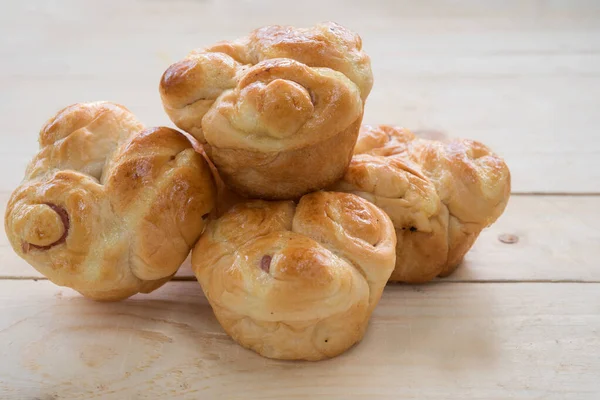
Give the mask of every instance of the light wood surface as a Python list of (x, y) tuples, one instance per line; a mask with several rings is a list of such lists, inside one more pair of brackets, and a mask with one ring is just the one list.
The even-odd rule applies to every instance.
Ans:
[[(164, 69), (192, 49), (246, 34), (250, 29), (268, 24), (307, 26), (323, 20), (336, 20), (359, 33), (374, 65), (375, 85), (366, 105), (365, 122), (395, 124), (481, 140), (507, 159), (513, 178), (513, 196), (505, 213), (496, 224), (484, 231), (460, 269), (451, 277), (425, 286), (392, 285), (387, 287), (363, 342), (339, 358), (315, 364), (269, 361), (235, 345), (219, 327), (186, 263), (175, 279), (151, 295), (139, 295), (120, 303), (96, 303), (84, 299), (71, 290), (53, 285), (14, 254), (2, 230), (0, 239), (0, 399), (155, 399), (280, 398), (369, 399), (599, 399), (600, 387), (600, 137), (595, 133), (600, 121), (600, 2), (587, 0), (427, 1), (301, 0), (203, 0), (7, 1), (0, 2), (0, 210), (2, 217), (8, 196), (21, 180), (26, 163), (36, 151), (38, 129), (57, 110), (76, 101), (110, 100), (125, 104), (148, 125), (172, 125), (162, 110), (156, 86)], [(498, 239), (503, 234), (517, 235), (519, 243), (505, 244)]]
[(182, 398), (331, 399), (371, 398), (459, 399), (598, 399), (600, 360), (595, 350), (600, 346), (600, 284), (493, 284), (460, 283), (397, 287), (386, 291), (363, 342), (338, 358), (318, 363), (298, 363), (267, 360), (238, 346), (221, 330), (196, 282), (173, 282), (149, 296), (139, 295), (121, 303), (103, 304), (83, 299), (70, 290), (57, 288), (48, 282), (0, 282), (0, 340), (5, 346), (0, 350), (3, 362), (0, 366), (0, 397), (91, 399), (164, 399), (176, 394)]
[(599, 125), (598, 100), (600, 93), (600, 2), (590, 1), (511, 0), (507, 1), (388, 1), (305, 0), (299, 1), (263, 0), (243, 1), (225, 0), (213, 1), (109, 0), (94, 2), (67, 0), (53, 2), (39, 1), (4, 1), (0, 18), (1, 147), (11, 151), (0, 159), (0, 190), (12, 189), (22, 177), (19, 173), (36, 149), (36, 135), (45, 120), (60, 108), (77, 101), (108, 100), (124, 103), (148, 125), (170, 124), (161, 107), (157, 86), (164, 69), (191, 50), (224, 39), (233, 39), (261, 25), (273, 23), (306, 26), (322, 20), (335, 20), (360, 33), (373, 65), (375, 84), (367, 103), (364, 122), (400, 124), (410, 128), (426, 128), (484, 141), (506, 158), (513, 172), (515, 192), (600, 192), (600, 141), (589, 138)]

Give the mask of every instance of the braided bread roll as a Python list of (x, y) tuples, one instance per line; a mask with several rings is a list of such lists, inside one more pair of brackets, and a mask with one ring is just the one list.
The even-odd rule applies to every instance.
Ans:
[(23, 182), (13, 193), (6, 208), (5, 223), (6, 233), (15, 252), (56, 284), (73, 288), (85, 296), (98, 300), (119, 300), (139, 292), (148, 293), (168, 281), (188, 255), (204, 228), (205, 222), (214, 205), (216, 191), (209, 167), (200, 154), (196, 153), (183, 134), (168, 128), (146, 128), (123, 106), (105, 102), (72, 105), (60, 111), (46, 123), (39, 135), (40, 150), (28, 166)]
[(201, 51), (193, 51), (184, 59), (170, 66), (161, 79), (160, 92), (165, 110), (176, 125), (194, 136), (205, 145), (205, 151), (215, 165), (226, 184), (244, 196), (274, 199), (292, 199), (331, 184), (342, 176), (350, 160), (363, 115), (364, 103), (372, 87), (372, 76), (369, 57), (362, 51), (361, 38), (333, 22), (306, 29), (278, 26), (269, 26), (254, 31), (248, 37), (232, 42), (222, 42)]
[(503, 213), (510, 195), (510, 172), (503, 160), (480, 142), (468, 140), (455, 140), (444, 142), (418, 138), (406, 129), (384, 125), (376, 127), (364, 126), (361, 130), (350, 166), (341, 181), (332, 186), (332, 190), (354, 193), (372, 202), (383, 209), (393, 221), (397, 236), (396, 267), (389, 280), (413, 283), (426, 282), (438, 276), (447, 276), (455, 270), (475, 241), (482, 229), (490, 225)]
[(192, 253), (192, 267), (219, 321), (227, 333), (243, 346), (269, 358), (316, 360), (337, 356), (363, 338), (370, 316), (394, 267), (394, 252), (396, 240), (392, 223), (383, 211), (359, 197), (350, 194), (329, 192), (315, 192), (301, 198), (297, 205), (291, 201), (269, 202), (258, 200), (237, 204), (220, 218), (211, 222)]

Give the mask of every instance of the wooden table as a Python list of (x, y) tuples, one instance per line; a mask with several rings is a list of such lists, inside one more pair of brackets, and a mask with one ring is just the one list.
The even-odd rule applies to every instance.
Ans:
[[(0, 237), (0, 398), (14, 399), (302, 398), (529, 399), (599, 399), (600, 391), (600, 140), (596, 131), (600, 125), (600, 3), (592, 1), (432, 1), (428, 2), (335, 0), (267, 1), (114, 0), (90, 2), (73, 0), (50, 2), (40, 0), (3, 2), (0, 18), (0, 204), (4, 207), (10, 192), (20, 181), (26, 163), (36, 151), (37, 132), (46, 119), (68, 103), (107, 99), (125, 104), (148, 125), (171, 125), (163, 112), (157, 92), (158, 81), (165, 68), (193, 48), (242, 35), (255, 27), (272, 23), (306, 26), (322, 20), (335, 20), (360, 33), (373, 63), (375, 86), (367, 104), (365, 122), (399, 124), (415, 129), (432, 129), (485, 142), (506, 158), (513, 175), (513, 196), (503, 217), (482, 235), (457, 273), (450, 278), (419, 286), (393, 285), (387, 288), (363, 342), (338, 358), (318, 363), (281, 362), (264, 359), (234, 344), (220, 328), (187, 265), (174, 280), (155, 292), (112, 304), (95, 303), (49, 282), (14, 254), (2, 231)], [(500, 234), (518, 235), (517, 244), (501, 243)]]

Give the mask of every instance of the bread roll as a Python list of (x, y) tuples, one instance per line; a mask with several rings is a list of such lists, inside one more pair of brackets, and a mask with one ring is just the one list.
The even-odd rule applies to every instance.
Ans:
[(427, 282), (438, 276), (447, 276), (455, 270), (475, 241), (482, 229), (492, 224), (504, 211), (510, 195), (510, 172), (504, 161), (483, 144), (470, 140), (451, 140), (445, 142), (418, 138), (406, 129), (383, 125), (378, 127), (364, 126), (361, 130), (355, 149), (355, 154), (345, 175), (332, 189), (357, 194), (380, 207), (391, 217), (397, 234), (396, 267), (389, 280), (413, 283)]
[(335, 356), (349, 348), (363, 337), (370, 316), (394, 267), (396, 240), (392, 223), (385, 213), (371, 203), (351, 194), (328, 192), (315, 192), (301, 198), (297, 205), (291, 201), (270, 202), (258, 200), (237, 204), (218, 219), (211, 222), (192, 253), (192, 267), (217, 318), (227, 333), (243, 346), (269, 358), (296, 360), (318, 360)]
[(331, 184), (342, 176), (350, 160), (362, 118), (365, 101), (372, 87), (372, 76), (369, 57), (363, 52), (360, 37), (333, 22), (306, 29), (278, 26), (269, 26), (254, 31), (247, 37), (231, 42), (223, 42), (205, 49), (191, 52), (186, 58), (170, 66), (161, 78), (160, 91), (165, 110), (175, 124), (199, 139), (227, 185), (244, 196), (271, 199), (293, 199)]
[(13, 192), (6, 209), (5, 230), (15, 252), (56, 284), (73, 288), (85, 296), (98, 300), (119, 300), (139, 292), (148, 293), (169, 280), (184, 260), (202, 232), (209, 213), (214, 209), (216, 190), (208, 165), (181, 133), (164, 127), (146, 129), (125, 107), (107, 101), (72, 105), (60, 111), (46, 123), (39, 135), (40, 150), (28, 166), (23, 183)]

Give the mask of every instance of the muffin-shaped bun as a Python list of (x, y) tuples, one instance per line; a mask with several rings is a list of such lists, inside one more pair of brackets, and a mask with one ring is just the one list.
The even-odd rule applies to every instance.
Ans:
[(362, 50), (361, 38), (337, 24), (327, 23), (308, 29), (274, 26), (258, 29), (245, 38), (232, 42), (224, 42), (200, 51), (193, 51), (185, 59), (170, 66), (161, 78), (160, 91), (165, 110), (176, 125), (199, 139), (225, 182), (242, 195), (273, 199), (291, 199), (331, 184), (342, 176), (350, 160), (362, 118), (365, 101), (373, 84), (369, 58)]
[(219, 321), (227, 333), (243, 346), (269, 358), (316, 360), (332, 357), (343, 352), (362, 338), (370, 316), (394, 267), (396, 240), (392, 223), (385, 213), (371, 203), (351, 194), (328, 192), (315, 192), (301, 198), (297, 205), (290, 201), (270, 202), (258, 200), (237, 204), (217, 220), (210, 223), (205, 234), (201, 237), (192, 254), (192, 267)]
[(46, 123), (39, 135), (40, 150), (29, 165), (23, 182), (13, 193), (6, 208), (5, 227), (8, 237), (16, 253), (56, 284), (73, 288), (88, 297), (99, 300), (118, 300), (140, 292), (150, 292), (169, 280), (184, 260), (204, 229), (205, 221), (214, 206), (216, 191), (210, 170), (204, 158), (194, 150), (183, 134), (168, 128), (145, 128), (125, 107), (107, 102), (73, 104), (60, 111)]
[(482, 230), (494, 222), (504, 211), (510, 195), (510, 173), (504, 161), (483, 144), (469, 140), (435, 141), (418, 138), (406, 129), (388, 126), (364, 126), (361, 130), (355, 149), (355, 154), (343, 179), (334, 185), (332, 189), (356, 194), (381, 207), (390, 217), (397, 233), (396, 266), (389, 280), (415, 283), (426, 282), (438, 276), (447, 276), (455, 270)]

